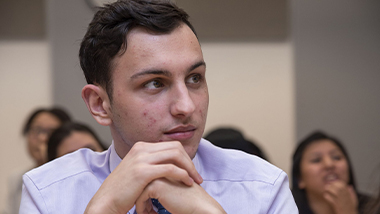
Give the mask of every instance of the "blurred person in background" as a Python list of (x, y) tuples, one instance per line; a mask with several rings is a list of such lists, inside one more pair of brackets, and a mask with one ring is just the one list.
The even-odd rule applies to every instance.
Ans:
[[(28, 153), (33, 161), (33, 168), (43, 165), (47, 160), (47, 154), (46, 150), (47, 146), (47, 141), (50, 135), (53, 131), (64, 123), (71, 120), (71, 118), (67, 112), (61, 108), (57, 107), (50, 108), (40, 108), (33, 111), (27, 119), (25, 124), (22, 130), (22, 133), (26, 140), (26, 144)], [(19, 208), (21, 199), (22, 187), (22, 176), (25, 172), (31, 170), (30, 169), (14, 172), (10, 177), (8, 183), (8, 196), (7, 209), (4, 213), (14, 214), (15, 213), (19, 213)]]
[(301, 141), (295, 151), (293, 156), (292, 179), (292, 192), (300, 213), (301, 214), (362, 214), (370, 198), (369, 196), (359, 193), (356, 188), (353, 169), (347, 151), (339, 140), (324, 133), (319, 131), (311, 134)]
[(47, 141), (50, 136), (52, 132), (64, 123), (71, 120), (69, 114), (64, 110), (60, 108), (56, 108), (46, 109), (41, 108), (32, 113), (25, 125), (23, 130), (23, 134), (27, 140), (27, 146), (29, 154), (35, 162), (35, 167), (41, 166), (42, 164), (46, 163), (47, 159), (46, 151), (47, 145)]
[(75, 122), (67, 122), (54, 131), (51, 135), (48, 141), (47, 158), (49, 162), (54, 159), (75, 151), (82, 148), (87, 148), (99, 152), (106, 150), (106, 149), (101, 142), (99, 138), (93, 130), (87, 125)]
[(222, 127), (224, 128), (217, 128), (213, 130), (206, 134), (204, 138), (212, 143), (217, 146), (223, 148), (230, 149), (234, 149), (243, 151), (247, 153), (255, 155), (263, 159), (268, 161), (268, 160), (264, 152), (252, 141), (245, 138), (241, 131), (238, 130), (234, 128), (226, 127)]

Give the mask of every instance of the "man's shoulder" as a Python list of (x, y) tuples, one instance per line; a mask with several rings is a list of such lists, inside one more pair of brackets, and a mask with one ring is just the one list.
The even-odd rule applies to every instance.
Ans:
[(207, 141), (202, 139), (197, 155), (201, 163), (201, 167), (206, 180), (212, 180), (216, 181), (220, 180), (235, 182), (260, 182), (273, 185), (280, 176), (285, 173), (284, 171), (259, 157), (237, 150), (219, 148)]
[(107, 174), (108, 176), (107, 170), (109, 173), (109, 167), (107, 155), (107, 151), (101, 153), (93, 151), (89, 149), (81, 149), (79, 150), (61, 157), (49, 162), (39, 167), (29, 171), (24, 175), (24, 179), (29, 178), (38, 189), (42, 189), (53, 184), (63, 180), (77, 177), (82, 175), (85, 173), (90, 173), (91, 176), (102, 177), (102, 174)]

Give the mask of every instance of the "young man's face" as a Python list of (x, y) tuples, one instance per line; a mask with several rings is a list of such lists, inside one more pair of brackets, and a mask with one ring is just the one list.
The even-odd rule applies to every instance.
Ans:
[(172, 141), (180, 141), (191, 158), (194, 157), (204, 130), (206, 119), (209, 99), (205, 73), (206, 69), (201, 49), (197, 38), (188, 26), (183, 24), (168, 34), (155, 34), (143, 28), (135, 28), (127, 35), (127, 49), (124, 54), (114, 59), (114, 65), (112, 73), (113, 93), (113, 100), (110, 108), (112, 121), (111, 130), (117, 152), (122, 158), (136, 142), (141, 141), (149, 142)]

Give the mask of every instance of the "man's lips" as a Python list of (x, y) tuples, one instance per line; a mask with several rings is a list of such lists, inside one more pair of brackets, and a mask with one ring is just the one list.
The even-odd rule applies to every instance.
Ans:
[(164, 133), (164, 134), (172, 140), (184, 140), (189, 139), (193, 137), (196, 129), (194, 126), (190, 125), (188, 126), (179, 126), (172, 129)]

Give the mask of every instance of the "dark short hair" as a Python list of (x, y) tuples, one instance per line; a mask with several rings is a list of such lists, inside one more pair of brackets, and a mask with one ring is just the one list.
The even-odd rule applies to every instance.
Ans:
[(111, 4), (107, 4), (103, 7), (99, 8), (90, 24), (84, 37), (81, 43), (79, 54), (80, 64), (88, 84), (97, 84), (105, 88), (112, 103), (112, 60), (118, 54), (124, 53), (127, 47), (126, 35), (134, 28), (140, 26), (148, 29), (154, 32), (161, 33), (169, 33), (179, 26), (183, 23), (189, 26), (196, 36), (194, 28), (188, 20), (188, 14), (183, 10), (177, 7), (174, 3), (169, 0), (120, 0)]
[(226, 127), (222, 127), (224, 128), (217, 128), (213, 130), (206, 134), (204, 138), (209, 141), (213, 144), (217, 146), (222, 148), (240, 150), (245, 152), (251, 154), (258, 156), (268, 161), (267, 157), (266, 156), (262, 150), (252, 141), (247, 139), (243, 136), (242, 132), (234, 128)]
[(349, 179), (348, 184), (353, 186), (356, 192), (356, 186), (354, 176), (353, 168), (350, 159), (346, 150), (343, 145), (338, 139), (327, 134), (321, 131), (315, 131), (303, 139), (298, 145), (293, 155), (292, 176), (292, 192), (296, 203), (301, 214), (302, 213), (306, 213), (310, 212), (310, 208), (307, 200), (306, 193), (304, 189), (300, 189), (298, 184), (301, 173), (300, 167), (303, 155), (306, 148), (312, 144), (318, 141), (325, 140), (329, 140), (337, 146), (341, 150), (345, 157), (347, 161), (349, 170)]
[(61, 126), (57, 129), (53, 131), (48, 141), (47, 146), (47, 151), (48, 161), (50, 161), (56, 158), (57, 158), (57, 150), (59, 146), (62, 142), (65, 139), (74, 131), (82, 132), (87, 133), (93, 136), (98, 143), (103, 149), (103, 150), (107, 149), (105, 147), (99, 138), (93, 130), (88, 126), (84, 124), (75, 122), (66, 122)]
[(29, 117), (28, 118), (23, 128), (22, 133), (24, 135), (26, 135), (29, 131), (33, 122), (34, 119), (41, 113), (49, 113), (57, 118), (61, 123), (62, 124), (68, 121), (71, 121), (71, 118), (67, 111), (60, 107), (55, 107), (51, 108), (39, 108), (33, 111)]

